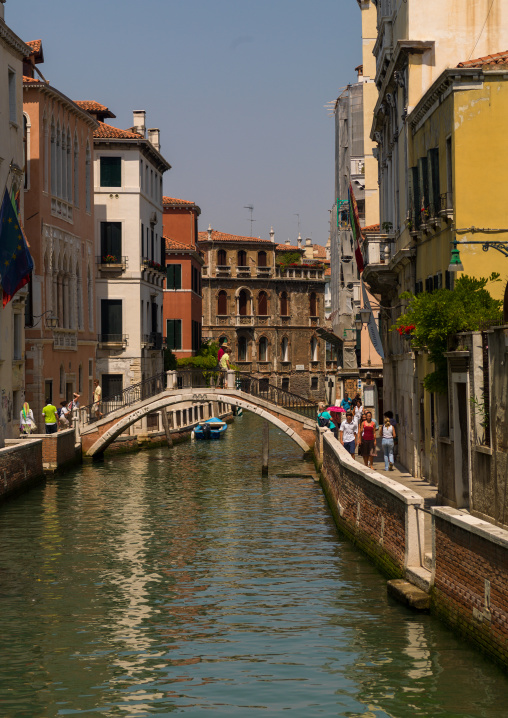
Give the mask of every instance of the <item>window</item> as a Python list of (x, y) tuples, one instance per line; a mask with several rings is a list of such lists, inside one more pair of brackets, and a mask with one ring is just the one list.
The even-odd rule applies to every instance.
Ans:
[(245, 251), (243, 250), (239, 250), (237, 256), (237, 263), (238, 267), (246, 267), (247, 265), (247, 256)]
[(102, 393), (103, 399), (111, 399), (120, 395), (123, 390), (123, 378), (122, 374), (102, 374), (101, 378), (102, 386)]
[(118, 299), (103, 299), (101, 302), (101, 341), (106, 342), (121, 342), (123, 330), (122, 313), (122, 300)]
[(13, 329), (14, 338), (13, 345), (13, 360), (22, 360), (22, 315), (19, 313), (15, 313), (13, 317), (14, 326)]
[(326, 349), (325, 347), (326, 355), (326, 361), (335, 361), (337, 358), (337, 347), (329, 342), (326, 342)]
[(421, 221), (421, 204), (419, 186), (418, 167), (413, 167), (409, 169), (408, 178), (410, 212), (414, 222), (414, 227), (419, 228)]
[(192, 320), (192, 351), (197, 352), (201, 345), (201, 323), (198, 321)]
[(140, 160), (139, 163), (139, 169), (140, 179), (139, 177), (140, 184), (140, 188), (141, 192), (144, 188), (143, 177), (143, 160)]
[(91, 160), (90, 147), (87, 141), (86, 155), (85, 176), (85, 194), (86, 192), (85, 204), (86, 212), (91, 213)]
[(311, 390), (315, 391), (318, 390), (319, 386), (319, 378), (317, 377), (311, 377)]
[(314, 362), (318, 361), (318, 344), (317, 339), (316, 337), (312, 337), (310, 344), (310, 351), (311, 361)]
[(429, 194), (431, 206), (431, 216), (437, 217), (440, 210), (440, 193), (439, 170), (439, 148), (434, 148), (428, 151), (429, 177)]
[(267, 265), (267, 254), (265, 251), (261, 251), (259, 252), (258, 253), (258, 267), (266, 267)]
[(51, 380), (45, 380), (45, 399), (46, 403), (53, 403), (53, 381)]
[(245, 316), (249, 314), (248, 309), (248, 304), (249, 298), (247, 293), (245, 290), (241, 290), (238, 297), (238, 315)]
[(447, 195), (447, 203), (446, 208), (451, 208), (451, 197), (453, 189), (453, 180), (452, 157), (452, 138), (450, 137), (446, 139), (446, 163)]
[(65, 391), (65, 374), (63, 366), (61, 364), (60, 368), (59, 377), (59, 392), (60, 396), (63, 396)]
[(80, 363), (78, 370), (78, 392), (82, 394), (83, 388), (83, 373), (82, 366)]
[(166, 275), (167, 279), (166, 288), (169, 290), (181, 290), (181, 264), (170, 264), (166, 266)]
[(33, 300), (33, 276), (31, 273), (29, 280), (27, 284), (27, 294), (25, 304), (25, 319), (24, 319), (26, 327), (32, 327), (34, 323)]
[(182, 319), (168, 319), (167, 322), (167, 348), (174, 350), (181, 350), (182, 346)]
[(151, 232), (151, 245), (150, 243), (151, 251), (150, 257), (153, 261), (155, 258), (155, 246), (154, 231), (152, 227)]
[(266, 337), (261, 337), (259, 341), (258, 355), (259, 361), (264, 362), (268, 361), (268, 342)]
[(73, 188), (74, 205), (77, 207), (79, 206), (79, 144), (76, 136), (74, 143), (74, 151), (73, 160), (74, 164), (73, 169), (74, 169)]
[(144, 258), (146, 257), (145, 251), (144, 238), (144, 225), (142, 222), (141, 227), (141, 257)]
[(121, 222), (101, 222), (101, 257), (112, 256), (119, 262), (121, 261), (122, 249), (122, 227)]
[(286, 292), (282, 292), (280, 296), (280, 312), (281, 316), (288, 316), (288, 296)]
[(429, 178), (427, 157), (418, 158), (418, 180), (419, 184), (420, 206), (415, 208), (415, 211), (419, 212), (423, 222), (426, 217), (424, 210), (428, 211), (429, 203)]
[(310, 316), (312, 317), (316, 317), (317, 315), (317, 302), (316, 293), (312, 292), (310, 295), (309, 300), (309, 304)]
[(246, 337), (240, 336), (238, 340), (238, 361), (247, 361), (247, 352), (248, 348), (247, 341)]
[(282, 384), (281, 386), (282, 390), (287, 391), (289, 391), (289, 379), (288, 377), (284, 377), (283, 379), (282, 377)]
[(221, 249), (217, 251), (217, 266), (226, 266), (227, 262), (227, 255), (225, 250)]
[(16, 81), (16, 73), (12, 70), (8, 68), (8, 81), (9, 103), (9, 117), (10, 121), (16, 123), (17, 121), (17, 104)]
[(258, 315), (262, 316), (266, 316), (268, 314), (267, 303), (267, 294), (265, 291), (261, 291), (258, 296)]
[(100, 158), (100, 187), (121, 187), (121, 157), (114, 157), (106, 156)]
[(228, 299), (226, 290), (221, 290), (218, 295), (217, 306), (217, 314), (223, 316), (228, 314)]
[(94, 324), (94, 289), (92, 275), (89, 267), (87, 273), (87, 293), (88, 315), (88, 327), (90, 331), (93, 330)]
[(192, 291), (196, 292), (194, 293), (199, 293), (199, 289), (198, 272), (197, 268), (193, 266), (191, 266), (191, 285)]
[(289, 360), (289, 343), (287, 337), (282, 338), (281, 347), (281, 361), (284, 362), (288, 362)]

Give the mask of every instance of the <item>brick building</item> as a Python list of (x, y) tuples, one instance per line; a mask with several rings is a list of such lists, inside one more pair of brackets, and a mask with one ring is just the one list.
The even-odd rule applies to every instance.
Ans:
[(200, 209), (194, 202), (163, 196), (163, 230), (165, 245), (166, 280), (163, 303), (163, 330), (167, 345), (178, 358), (193, 356), (200, 347), (202, 334), (202, 305), (201, 284), (202, 267), (204, 263), (202, 252), (197, 246), (198, 220)]
[(199, 242), (205, 256), (203, 271), (203, 335), (216, 341), (225, 338), (232, 349), (232, 362), (242, 370), (263, 377), (289, 391), (316, 399), (327, 398), (326, 373), (335, 374), (335, 362), (326, 360), (324, 342), (319, 340), (316, 330), (324, 325), (324, 269), (319, 265), (303, 265), (281, 268), (277, 261), (285, 251), (299, 251), (298, 247), (275, 244), (273, 230), (270, 240), (226, 234), (209, 228), (207, 232), (199, 232)]

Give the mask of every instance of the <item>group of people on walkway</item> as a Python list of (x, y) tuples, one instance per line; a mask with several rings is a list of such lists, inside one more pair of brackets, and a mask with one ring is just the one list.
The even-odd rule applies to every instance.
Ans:
[[(318, 425), (330, 428), (335, 436), (354, 459), (356, 453), (363, 458), (365, 466), (373, 468), (374, 459), (377, 455), (377, 448), (376, 433), (382, 440), (382, 446), (386, 471), (394, 471), (394, 452), (396, 437), (396, 430), (392, 412), (388, 411), (384, 413), (383, 423), (380, 427), (373, 418), (371, 411), (364, 411), (359, 394), (351, 400), (346, 393), (340, 405), (343, 412), (335, 412), (325, 409), (325, 404), (321, 402), (318, 406)], [(345, 418), (340, 417), (345, 413)]]
[[(48, 398), (42, 412), (42, 416), (44, 417), (45, 433), (49, 434), (56, 433), (59, 429), (63, 430), (72, 427), (72, 418), (73, 412), (79, 410), (79, 401), (80, 395), (77, 393), (73, 393), (73, 399), (69, 402), (63, 400), (58, 408)], [(37, 426), (34, 416), (33, 411), (30, 407), (28, 402), (25, 402), (20, 412), (20, 434), (25, 436), (37, 433)]]

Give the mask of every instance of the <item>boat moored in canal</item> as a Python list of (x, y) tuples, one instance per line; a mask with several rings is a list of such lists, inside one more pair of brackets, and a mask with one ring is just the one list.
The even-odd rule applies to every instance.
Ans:
[(194, 430), (194, 437), (198, 440), (218, 440), (227, 429), (227, 423), (215, 417), (211, 417), (210, 419), (198, 423)]

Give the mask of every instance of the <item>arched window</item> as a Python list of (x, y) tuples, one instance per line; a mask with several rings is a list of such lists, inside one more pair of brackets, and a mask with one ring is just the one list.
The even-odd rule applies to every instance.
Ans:
[(239, 250), (237, 256), (237, 266), (240, 267), (246, 267), (247, 265), (247, 255), (245, 251), (243, 250)]
[(310, 351), (311, 361), (314, 362), (318, 361), (318, 344), (317, 339), (316, 337), (312, 337), (310, 344)]
[(228, 302), (227, 291), (221, 290), (218, 295), (217, 306), (217, 315), (228, 315)]
[(312, 292), (310, 295), (309, 300), (310, 316), (313, 317), (317, 316), (317, 302), (316, 293)]
[(73, 199), (72, 190), (73, 183), (72, 172), (72, 158), (73, 148), (69, 129), (67, 130), (66, 149), (66, 198), (69, 203), (72, 203)]
[(261, 291), (258, 296), (258, 315), (262, 316), (266, 316), (268, 314), (267, 299), (267, 294), (265, 291)]
[(226, 266), (227, 262), (227, 255), (225, 250), (220, 248), (217, 252), (217, 266), (221, 267)]
[(83, 390), (83, 371), (82, 366), (80, 363), (78, 370), (78, 391), (80, 394)]
[(73, 189), (74, 205), (79, 208), (79, 145), (77, 136), (75, 136), (74, 145), (73, 164), (74, 174), (73, 185)]
[(288, 362), (289, 360), (289, 345), (287, 337), (282, 338), (281, 347), (281, 361), (284, 362)]
[(60, 395), (64, 395), (65, 389), (65, 375), (63, 365), (60, 366), (59, 381), (59, 391)]
[(87, 141), (86, 154), (85, 184), (86, 200), (85, 207), (87, 212), (91, 212), (91, 160), (90, 147)]
[(285, 291), (281, 293), (280, 298), (280, 312), (281, 316), (288, 316), (288, 296), (286, 292)]
[(51, 127), (51, 152), (50, 150), (51, 157), (51, 173), (50, 177), (51, 183), (51, 194), (56, 196), (57, 190), (57, 156), (56, 135), (56, 131), (54, 122), (52, 122)]
[(238, 314), (242, 316), (246, 316), (246, 315), (250, 314), (249, 309), (249, 297), (247, 292), (242, 289), (238, 296)]
[(77, 320), (77, 328), (81, 330), (84, 328), (83, 319), (83, 306), (82, 287), (82, 283), (79, 264), (76, 267), (76, 298)]
[(246, 337), (240, 336), (238, 339), (238, 361), (247, 361), (248, 346)]
[(88, 327), (89, 331), (92, 331), (94, 326), (93, 309), (94, 309), (93, 294), (93, 282), (90, 270), (90, 267), (88, 267), (87, 276), (87, 290), (88, 312)]
[(56, 193), (58, 197), (62, 198), (62, 157), (63, 153), (62, 146), (62, 136), (61, 131), (59, 125), (57, 128), (57, 137), (56, 141), (57, 149), (56, 186)]
[(263, 362), (268, 361), (268, 341), (266, 337), (261, 337), (259, 341), (258, 350), (258, 357), (259, 361)]
[(258, 258), (258, 266), (261, 267), (266, 267), (267, 265), (267, 253), (264, 251), (260, 251), (259, 250), (257, 260)]

